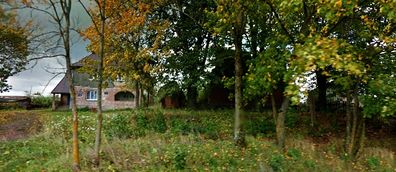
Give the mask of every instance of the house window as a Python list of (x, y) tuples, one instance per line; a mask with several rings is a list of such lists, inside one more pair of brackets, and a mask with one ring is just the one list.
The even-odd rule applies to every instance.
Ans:
[(127, 91), (120, 91), (122, 92), (117, 92), (119, 93), (115, 94), (115, 101), (133, 101), (135, 97), (131, 92)]
[(89, 100), (97, 100), (97, 91), (93, 90), (91, 90), (87, 92), (87, 96), (86, 99)]

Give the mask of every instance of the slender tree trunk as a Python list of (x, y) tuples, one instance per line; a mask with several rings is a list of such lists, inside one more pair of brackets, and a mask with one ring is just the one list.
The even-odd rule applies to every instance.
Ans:
[(242, 117), (241, 117), (243, 112), (242, 107), (242, 72), (243, 74), (242, 67), (242, 37), (244, 28), (243, 19), (244, 16), (243, 12), (240, 12), (237, 17), (235, 26), (234, 27), (234, 34), (235, 56), (235, 113), (234, 134), (234, 140), (237, 145), (242, 146), (246, 146), (245, 138), (241, 125), (242, 121)]
[[(81, 170), (80, 166), (79, 149), (78, 129), (78, 115), (76, 101), (76, 94), (74, 86), (72, 83), (73, 83), (72, 75), (71, 74), (71, 70), (66, 73), (66, 75), (71, 98), (71, 107), (73, 120), (72, 133), (72, 142), (73, 148), (72, 152), (73, 158), (72, 170), (75, 171), (79, 171)], [(71, 68), (71, 65), (68, 67)]]
[(282, 151), (286, 150), (285, 149), (285, 119), (286, 113), (290, 103), (290, 99), (287, 97), (286, 97), (283, 102), (279, 113), (278, 114), (277, 118), (276, 127), (277, 140), (278, 148)]
[(140, 98), (140, 93), (139, 82), (137, 81), (135, 81), (135, 93), (136, 95), (135, 100), (136, 104), (136, 108), (139, 108), (140, 106), (140, 100), (139, 102)]
[(350, 142), (348, 148), (348, 155), (353, 157), (353, 149), (354, 149), (356, 145), (355, 145), (357, 132), (358, 114), (358, 102), (357, 93), (357, 89), (355, 89), (352, 96), (353, 100), (352, 116), (353, 114), (352, 120), (351, 137)]
[(310, 124), (312, 129), (316, 128), (315, 127), (316, 119), (316, 114), (315, 99), (315, 95), (314, 97), (313, 92), (309, 92), (308, 98), (309, 106), (309, 111), (311, 120), (311, 124)]
[(362, 116), (360, 124), (361, 126), (359, 138), (359, 143), (357, 149), (355, 153), (355, 157), (359, 157), (360, 154), (364, 148), (365, 134), (365, 120)]
[(147, 97), (146, 101), (147, 103), (147, 107), (151, 106), (150, 105), (150, 100), (151, 96), (149, 91), (147, 89)]
[(346, 131), (345, 146), (345, 150), (348, 150), (351, 140), (351, 107), (350, 109), (351, 101), (351, 96), (349, 90), (347, 93), (346, 110)]
[(101, 144), (102, 126), (103, 121), (102, 106), (102, 93), (103, 87), (102, 89), (103, 81), (103, 67), (104, 53), (105, 55), (104, 49), (105, 41), (104, 37), (105, 29), (105, 19), (106, 21), (105, 14), (105, 6), (106, 0), (102, 0), (102, 7), (99, 9), (101, 10), (100, 15), (101, 19), (100, 28), (100, 50), (98, 70), (98, 85), (97, 106), (97, 124), (95, 141), (94, 152), (94, 158), (93, 163), (94, 167), (99, 167), (100, 163), (100, 148)]
[(71, 101), (72, 116), (73, 120), (72, 131), (72, 142), (73, 148), (72, 152), (73, 156), (72, 171), (81, 171), (80, 165), (79, 150), (78, 127), (78, 115), (76, 101), (76, 94), (73, 81), (71, 61), (71, 57), (70, 50), (71, 52), (70, 39), (70, 16), (72, 4), (72, 0), (61, 0), (60, 3), (62, 12), (63, 12), (65, 23), (64, 27), (62, 27), (62, 20), (57, 11), (57, 4), (53, 1), (48, 1), (50, 2), (56, 16), (59, 29), (61, 36), (64, 42), (63, 41), (65, 51), (66, 69), (66, 77), (68, 85)]
[(53, 94), (52, 101), (52, 111), (55, 111), (56, 109), (56, 96), (57, 95)]
[(272, 113), (275, 124), (277, 120), (277, 111), (275, 97), (273, 92), (270, 96), (271, 99)]
[(140, 103), (138, 103), (142, 106), (144, 106), (144, 91), (141, 85), (140, 88), (141, 86), (140, 91)]

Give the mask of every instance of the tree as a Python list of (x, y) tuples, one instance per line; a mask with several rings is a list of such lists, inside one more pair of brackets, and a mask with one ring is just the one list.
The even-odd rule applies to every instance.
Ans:
[[(92, 22), (92, 26), (91, 27), (95, 30), (97, 35), (99, 35), (99, 48), (95, 47), (95, 50), (99, 50), (99, 58), (97, 68), (97, 74), (98, 78), (97, 80), (98, 84), (97, 89), (98, 87), (97, 109), (97, 125), (95, 138), (94, 153), (94, 158), (93, 162), (95, 167), (98, 167), (100, 164), (100, 150), (102, 130), (103, 117), (102, 110), (102, 94), (103, 88), (102, 90), (104, 76), (103, 75), (103, 68), (105, 52), (105, 28), (107, 16), (106, 10), (107, 6), (106, 0), (98, 0), (94, 2), (97, 8), (94, 15), (94, 11), (90, 11), (83, 2), (79, 0), (80, 3), (83, 7), (88, 15), (89, 15)], [(98, 18), (94, 18), (95, 15)], [(114, 4), (110, 4), (110, 6)]]
[[(76, 101), (76, 93), (73, 81), (72, 71), (71, 56), (71, 32), (72, 28), (71, 21), (72, 4), (72, 0), (39, 0), (35, 1), (22, 1), (19, 7), (31, 9), (35, 11), (40, 12), (48, 16), (51, 21), (54, 25), (54, 31), (49, 31), (38, 36), (38, 37), (47, 36), (48, 41), (53, 41), (53, 38), (56, 37), (56, 41), (52, 42), (55, 46), (49, 49), (53, 51), (60, 54), (51, 55), (38, 58), (48, 58), (56, 56), (61, 56), (65, 58), (66, 72), (65, 76), (66, 76), (68, 86), (71, 98), (72, 122), (73, 120), (72, 129), (73, 160), (72, 169), (74, 171), (81, 171), (80, 162), (79, 146), (78, 131), (78, 115)], [(42, 43), (41, 46), (45, 46), (48, 44)]]
[[(322, 22), (312, 23), (317, 29), (311, 29), (309, 36), (299, 41), (295, 46), (294, 56), (290, 68), (294, 69), (288, 75), (294, 83), (289, 85), (288, 90), (294, 102), (298, 102), (298, 96), (296, 96), (300, 89), (299, 85), (307, 84), (306, 78), (302, 77), (304, 73), (312, 71), (320, 71), (336, 85), (339, 92), (347, 92), (343, 96), (347, 98), (346, 123), (346, 129), (345, 150), (348, 156), (355, 158), (364, 144), (365, 123), (365, 119), (372, 109), (377, 109), (369, 104), (362, 104), (362, 97), (368, 97), (368, 103), (372, 97), (381, 97), (385, 98), (374, 92), (368, 86), (381, 80), (382, 71), (378, 70), (377, 65), (388, 61), (392, 56), (387, 53), (387, 49), (391, 51), (394, 49), (394, 43), (393, 36), (389, 32), (393, 26), (392, 18), (388, 18), (389, 15), (380, 13), (382, 8), (386, 5), (379, 2), (348, 2), (336, 1), (333, 3), (324, 3), (312, 4), (317, 10), (316, 16)], [(389, 86), (393, 82), (389, 82), (385, 87)], [(300, 84), (295, 83), (298, 79)], [(380, 98), (376, 99), (380, 103)]]
[(27, 30), (21, 27), (17, 22), (14, 14), (5, 12), (0, 3), (0, 93), (8, 90), (12, 87), (7, 84), (7, 79), (11, 76), (25, 69), (26, 64), (27, 66), (29, 52), (28, 45), (29, 43), (27, 34)]
[[(134, 82), (136, 85), (136, 104), (139, 108), (140, 96), (140, 91), (139, 87), (144, 86), (151, 86), (151, 77), (149, 73), (151, 69), (150, 65), (152, 56), (159, 41), (156, 39), (161, 36), (155, 37), (154, 43), (149, 41), (153, 31), (160, 31), (154, 26), (158, 23), (153, 22), (150, 24), (148, 15), (155, 4), (149, 4), (144, 2), (134, 1), (127, 1), (123, 2), (117, 1), (95, 1), (95, 8), (89, 9), (81, 0), (80, 3), (91, 18), (93, 24), (85, 30), (82, 35), (91, 41), (89, 49), (94, 52), (99, 52), (99, 60), (91, 63), (94, 65), (88, 65), (85, 69), (89, 74), (98, 76), (98, 99), (97, 103), (98, 109), (98, 115), (95, 144), (95, 155), (94, 162), (95, 166), (99, 166), (100, 156), (99, 158), (100, 149), (102, 122), (101, 95), (103, 86), (108, 83), (103, 82), (109, 79), (115, 80), (120, 77), (125, 78), (132, 78), (133, 80), (126, 79), (129, 82)], [(154, 27), (155, 29), (149, 28)]]
[(234, 46), (235, 52), (234, 58), (235, 62), (235, 86), (235, 109), (234, 132), (234, 140), (236, 144), (242, 146), (246, 146), (245, 137), (241, 125), (242, 121), (241, 121), (243, 112), (242, 91), (242, 74), (243, 76), (242, 61), (243, 47), (242, 43), (243, 37), (246, 31), (245, 29), (246, 25), (246, 12), (249, 6), (249, 1), (239, 0), (235, 2), (233, 1), (216, 1), (217, 6), (216, 10), (208, 13), (210, 19), (206, 25), (213, 31), (218, 34), (222, 34), (224, 37), (231, 38)]
[(165, 47), (170, 53), (169, 57), (166, 58), (163, 66), (165, 75), (161, 78), (161, 82), (167, 83), (177, 81), (181, 83), (182, 87), (187, 93), (187, 106), (191, 108), (197, 108), (197, 102), (199, 87), (205, 85), (207, 80), (205, 80), (207, 63), (210, 57), (212, 48), (215, 46), (213, 40), (215, 39), (204, 26), (208, 19), (204, 14), (206, 9), (214, 9), (214, 4), (209, 1), (197, 1), (185, 0), (183, 1), (170, 1), (163, 6), (161, 11), (162, 13), (163, 19), (169, 21), (169, 26), (167, 29)]

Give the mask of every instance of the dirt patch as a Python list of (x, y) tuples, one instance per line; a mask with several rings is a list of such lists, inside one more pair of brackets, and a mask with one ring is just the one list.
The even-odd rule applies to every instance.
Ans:
[(6, 141), (19, 139), (26, 138), (33, 134), (38, 132), (41, 129), (42, 125), (38, 117), (38, 115), (32, 112), (0, 112), (0, 142), (2, 141)]

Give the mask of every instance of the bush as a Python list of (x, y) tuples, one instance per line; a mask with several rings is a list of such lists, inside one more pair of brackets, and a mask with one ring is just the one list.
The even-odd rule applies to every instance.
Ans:
[(257, 119), (252, 119), (245, 122), (245, 129), (247, 133), (255, 136), (258, 134), (272, 135), (275, 131), (275, 125), (273, 121), (273, 120), (261, 118)]
[(297, 125), (299, 118), (298, 113), (294, 108), (290, 108), (290, 110), (289, 108), (286, 114), (285, 121), (285, 126), (289, 128), (295, 128)]
[(367, 161), (367, 165), (370, 169), (374, 170), (378, 168), (379, 166), (380, 168), (381, 163), (380, 165), (380, 160), (376, 157), (370, 157), (365, 161)]
[(109, 122), (107, 126), (106, 124), (105, 133), (108, 135), (112, 137), (124, 138), (128, 138), (132, 136), (134, 134), (133, 130), (134, 131), (131, 124), (130, 115), (122, 114), (114, 114), (109, 120)]
[(191, 132), (191, 128), (190, 125), (192, 124), (188, 124), (186, 120), (182, 119), (174, 118), (176, 119), (172, 119), (171, 124), (171, 131), (174, 133), (180, 133), (184, 135), (185, 135)]
[(269, 160), (269, 164), (275, 172), (276, 171), (282, 171), (282, 169), (284, 162), (284, 157), (282, 155), (276, 154), (278, 155), (272, 155), (271, 159)]
[(48, 96), (39, 96), (35, 97), (32, 97), (31, 99), (31, 103), (32, 107), (37, 108), (50, 108), (52, 105), (52, 98)]
[(187, 152), (181, 149), (177, 149), (175, 153), (174, 160), (174, 166), (177, 170), (181, 170), (185, 169), (186, 165), (187, 157)]
[(164, 115), (163, 112), (159, 111), (156, 111), (154, 115), (152, 120), (151, 121), (151, 128), (156, 132), (161, 133), (165, 133), (167, 129), (166, 120)]
[(297, 160), (301, 157), (301, 153), (298, 149), (292, 148), (287, 151), (287, 155), (295, 160)]
[(203, 133), (204, 134), (205, 134), (207, 138), (212, 139), (214, 140), (219, 138), (219, 131), (218, 133), (219, 128), (218, 128), (216, 123), (212, 120), (208, 119), (202, 122), (203, 126), (202, 125)]
[(146, 115), (145, 116), (145, 112), (138, 112), (136, 116), (136, 126), (140, 129), (149, 129), (149, 121)]

